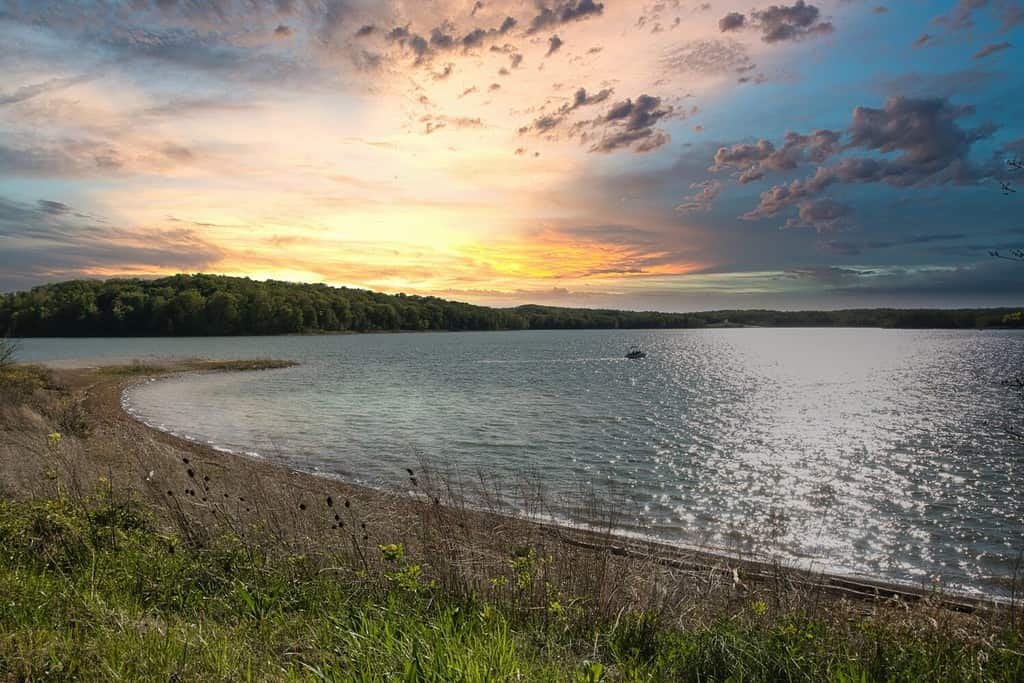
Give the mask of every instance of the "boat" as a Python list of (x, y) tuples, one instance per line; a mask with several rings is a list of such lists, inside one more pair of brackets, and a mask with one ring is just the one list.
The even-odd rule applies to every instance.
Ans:
[(632, 346), (626, 354), (625, 358), (634, 360), (638, 359), (642, 359), (646, 357), (646, 353), (636, 346)]

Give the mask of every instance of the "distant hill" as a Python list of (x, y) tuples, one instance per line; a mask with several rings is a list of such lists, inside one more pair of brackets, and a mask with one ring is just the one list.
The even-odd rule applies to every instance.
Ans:
[(0, 336), (166, 336), (255, 335), (328, 332), (513, 330), (534, 329), (591, 329), (694, 328), (724, 326), (840, 326), (911, 328), (957, 328), (1024, 327), (1024, 316), (1019, 309), (872, 309), (786, 312), (763, 310), (733, 310), (691, 313), (668, 313), (569, 308), (529, 305), (512, 308), (491, 308), (429, 297), (385, 294), (357, 289), (199, 274), (153, 279), (76, 280), (40, 286), (24, 292), (0, 295)]

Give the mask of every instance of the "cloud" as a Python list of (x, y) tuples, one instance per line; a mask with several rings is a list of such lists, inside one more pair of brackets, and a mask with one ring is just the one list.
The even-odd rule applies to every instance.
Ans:
[(709, 170), (718, 171), (731, 168), (737, 170), (740, 183), (744, 184), (761, 179), (767, 171), (777, 171), (793, 169), (808, 161), (821, 162), (838, 151), (841, 134), (835, 131), (821, 129), (805, 135), (793, 132), (786, 132), (783, 146), (777, 149), (771, 141), (762, 138), (755, 144), (740, 144), (719, 148), (714, 157), (714, 162)]
[(945, 26), (952, 32), (970, 29), (974, 28), (976, 24), (975, 17), (977, 13), (989, 10), (997, 14), (1001, 22), (1000, 30), (1005, 32), (1024, 22), (1024, 6), (1017, 0), (959, 0), (955, 6), (946, 14), (935, 17), (931, 23), (935, 25)]
[(607, 100), (612, 95), (613, 91), (610, 87), (594, 93), (589, 93), (586, 89), (581, 87), (575, 91), (572, 101), (564, 104), (552, 113), (542, 115), (535, 119), (531, 125), (520, 128), (518, 133), (522, 134), (532, 131), (541, 134), (548, 132), (562, 124), (571, 113), (581, 108), (601, 103)]
[(928, 33), (923, 33), (913, 42), (913, 46), (919, 48), (928, 46), (932, 45), (935, 41), (935, 36)]
[[(461, 37), (457, 37), (455, 26), (447, 21), (431, 29), (429, 39), (410, 30), (409, 25), (397, 26), (383, 35), (387, 42), (397, 43), (407, 48), (415, 54), (417, 63), (424, 62), (436, 54), (459, 50), (466, 52), (482, 46), (486, 41), (508, 34), (518, 24), (515, 18), (507, 16), (497, 28), (486, 29), (478, 27), (472, 29)], [(374, 31), (366, 30), (364, 35), (370, 35)], [(360, 32), (373, 27), (364, 26)], [(496, 46), (492, 46), (491, 50), (500, 51)]]
[(676, 206), (676, 211), (685, 213), (698, 210), (705, 211), (709, 210), (711, 205), (720, 193), (722, 187), (720, 182), (713, 180), (706, 180), (706, 181), (691, 184), (690, 189), (697, 191), (685, 197), (684, 202)]
[(735, 31), (747, 28), (758, 30), (761, 34), (761, 39), (768, 44), (787, 41), (797, 41), (811, 36), (827, 34), (834, 31), (833, 23), (826, 21), (819, 21), (820, 11), (816, 6), (807, 4), (804, 0), (797, 0), (793, 5), (772, 5), (763, 10), (752, 10), (748, 16), (737, 12), (731, 12), (719, 19), (719, 28), (721, 32)]
[(592, 125), (605, 126), (600, 137), (589, 149), (593, 152), (609, 152), (624, 148), (631, 148), (636, 152), (652, 151), (668, 142), (670, 137), (662, 131), (654, 128), (657, 123), (673, 114), (672, 106), (662, 107), (662, 102), (660, 98), (643, 94), (635, 100), (628, 99), (613, 105), (602, 118), (595, 121)]
[(158, 274), (170, 271), (195, 271), (208, 269), (225, 257), (224, 251), (203, 238), (192, 229), (148, 229), (116, 227), (77, 211), (62, 202), (42, 199), (33, 204), (15, 201), (0, 196), (0, 274), (0, 289), (7, 290), (47, 281), (121, 273), (142, 274)]
[(662, 66), (672, 74), (679, 71), (686, 71), (700, 74), (719, 75), (730, 73), (746, 72), (755, 68), (744, 46), (735, 40), (727, 39), (703, 39), (689, 42), (668, 52), (661, 60)]
[(743, 28), (746, 22), (746, 17), (744, 14), (737, 12), (731, 12), (719, 20), (719, 27), (720, 31), (724, 32), (736, 30)]
[(36, 202), (39, 210), (52, 215), (62, 215), (71, 211), (71, 207), (61, 202), (41, 199)]
[(549, 47), (547, 51), (545, 56), (549, 56), (556, 52), (560, 49), (563, 44), (563, 42), (558, 35), (552, 35), (549, 39)]
[(42, 94), (58, 91), (91, 80), (95, 76), (77, 76), (64, 78), (52, 78), (42, 82), (18, 88), (10, 92), (0, 94), (0, 106), (19, 103), (30, 99)]
[(876, 270), (861, 270), (832, 266), (813, 266), (811, 267), (792, 268), (784, 271), (784, 277), (805, 280), (811, 280), (817, 283), (833, 286), (849, 284), (859, 279), (876, 275)]
[(603, 14), (604, 4), (589, 0), (562, 0), (550, 6), (543, 2), (538, 5), (539, 13), (533, 17), (528, 26), (527, 31), (528, 35), (564, 24)]
[(982, 59), (991, 55), (1013, 47), (1009, 42), (999, 42), (1001, 43), (988, 44), (981, 49), (972, 57), (975, 59)]
[(819, 165), (812, 176), (773, 187), (762, 193), (758, 207), (744, 215), (744, 219), (758, 219), (773, 216), (791, 205), (800, 205), (819, 196), (832, 185), (844, 183), (882, 183), (898, 187), (953, 184), (973, 184), (992, 173), (985, 167), (973, 166), (968, 158), (973, 144), (992, 135), (996, 127), (989, 124), (969, 129), (961, 127), (957, 121), (975, 113), (973, 107), (954, 105), (944, 98), (914, 98), (892, 97), (880, 108), (859, 106), (854, 109), (850, 126), (844, 131), (847, 141), (840, 145), (836, 131), (818, 131), (810, 136), (791, 134), (801, 155), (793, 157), (783, 155), (781, 164), (764, 165), (765, 159), (775, 159), (777, 155), (769, 142), (763, 141), (756, 146), (736, 146), (719, 149), (712, 170), (729, 167), (741, 169), (740, 182), (751, 169), (785, 169), (795, 167), (809, 150), (808, 160), (820, 163), (837, 153), (853, 150), (876, 152), (878, 156), (845, 157), (833, 165)]
[(65, 140), (58, 143), (39, 143), (16, 147), (10, 146), (0, 142), (0, 177), (82, 177), (107, 174), (120, 170), (124, 163), (118, 150), (111, 145), (86, 139), (81, 140)]
[(425, 124), (424, 129), (424, 133), (428, 135), (442, 128), (450, 127), (456, 129), (483, 128), (485, 125), (481, 118), (475, 117), (457, 117), (442, 115), (430, 115), (429, 114), (420, 118), (420, 122)]
[(881, 250), (911, 245), (920, 245), (961, 240), (966, 238), (967, 234), (959, 233), (934, 233), (930, 234), (918, 234), (906, 236), (898, 236), (881, 239), (857, 240), (831, 240), (819, 243), (820, 247), (828, 251), (842, 255), (859, 255), (866, 251)]
[(850, 216), (852, 212), (849, 206), (826, 198), (812, 201), (805, 201), (798, 204), (798, 218), (788, 220), (784, 227), (790, 228), (809, 227), (815, 229), (818, 233), (833, 231)]
[(947, 26), (954, 31), (971, 28), (975, 25), (973, 14), (976, 10), (983, 8), (988, 4), (988, 0), (959, 0), (956, 5), (952, 8), (948, 14), (937, 17), (933, 19), (933, 23)]

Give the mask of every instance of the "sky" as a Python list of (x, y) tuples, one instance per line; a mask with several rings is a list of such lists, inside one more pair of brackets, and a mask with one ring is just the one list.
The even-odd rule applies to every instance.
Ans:
[(0, 0), (0, 292), (71, 278), (148, 277), (193, 271), (325, 283), (507, 306), (525, 303), (677, 311), (740, 308), (944, 307), (1016, 305), (1024, 301), (1024, 265), (991, 257), (990, 251), (1024, 246), (1024, 173), (1006, 163), (1024, 156), (1024, 0), (710, 0), (443, 0)]

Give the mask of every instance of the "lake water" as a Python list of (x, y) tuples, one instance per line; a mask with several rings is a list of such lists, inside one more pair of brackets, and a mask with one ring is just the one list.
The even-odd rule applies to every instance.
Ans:
[[(919, 331), (859, 329), (722, 329), (681, 331), (591, 331), (166, 339), (22, 340), (21, 359), (73, 362), (157, 357), (284, 358), (300, 361), (300, 367), (266, 372), (183, 376), (144, 384), (128, 393), (129, 408), (148, 423), (222, 447), (283, 461), (292, 466), (378, 486), (408, 487), (407, 467), (418, 470), (423, 462), (467, 476), (483, 471), (508, 491), (525, 480), (542, 483), (553, 515), (582, 523), (590, 522), (580, 491), (593, 491), (615, 503), (622, 532), (649, 534), (664, 540), (765, 555), (805, 565), (920, 584), (940, 579), (949, 588), (1006, 593), (1024, 542), (1024, 443), (1006, 435), (1007, 425), (1024, 423), (1024, 400), (999, 383), (1023, 366), (1024, 334), (1006, 331)], [(645, 361), (626, 361), (622, 355), (634, 343), (649, 352)]]

